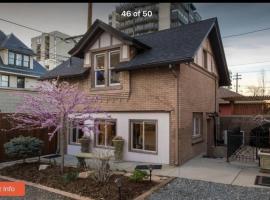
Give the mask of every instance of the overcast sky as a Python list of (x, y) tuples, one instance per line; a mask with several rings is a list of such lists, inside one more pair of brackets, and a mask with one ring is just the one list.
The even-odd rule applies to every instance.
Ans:
[[(70, 35), (76, 35), (85, 33), (87, 24), (87, 4), (85, 3), (25, 3), (0, 3), (0, 18), (6, 19), (38, 29), (45, 32), (50, 32), (56, 30), (63, 32)], [(240, 82), (240, 90), (251, 84), (257, 84), (261, 69), (269, 70), (266, 74), (266, 78), (270, 77), (270, 30), (242, 36), (223, 39), (226, 57), (229, 68), (234, 73), (239, 71), (242, 75), (242, 79)], [(241, 33), (270, 27), (270, 3), (266, 4), (258, 4), (214, 3), (194, 3), (203, 19), (217, 17), (221, 31), (222, 36)], [(40, 34), (40, 33), (33, 31), (4, 22), (0, 20), (0, 29), (7, 34), (12, 32), (26, 44), (30, 47), (31, 38)], [(98, 18), (106, 22), (108, 21), (108, 16), (118, 3), (93, 3), (93, 20)], [(258, 62), (265, 62), (259, 64), (241, 65), (248, 63), (256, 63)], [(267, 84), (267, 87), (270, 86), (270, 80)]]

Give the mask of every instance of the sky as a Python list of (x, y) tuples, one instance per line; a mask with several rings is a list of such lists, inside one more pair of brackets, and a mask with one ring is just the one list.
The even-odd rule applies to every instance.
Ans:
[[(72, 36), (85, 33), (87, 28), (87, 11), (88, 5), (85, 3), (0, 3), (0, 18), (2, 18), (35, 28), (44, 32), (49, 32), (57, 30)], [(270, 90), (270, 30), (264, 31), (237, 37), (224, 38), (223, 41), (227, 63), (229, 68), (234, 74), (238, 72), (243, 76), (239, 83), (240, 86), (239, 91), (245, 92), (248, 85), (258, 85), (258, 81), (261, 76), (261, 69), (265, 70), (266, 87)], [(217, 17), (219, 24), (222, 37), (234, 34), (237, 34), (270, 27), (270, 3), (195, 3), (197, 10), (203, 19)], [(0, 20), (0, 29), (7, 34), (13, 33), (27, 45), (31, 46), (31, 38), (40, 35), (40, 33), (33, 31), (4, 22)], [(112, 12), (118, 3), (93, 3), (93, 21), (98, 18), (108, 23), (108, 14)], [(235, 85), (235, 80), (232, 84)]]

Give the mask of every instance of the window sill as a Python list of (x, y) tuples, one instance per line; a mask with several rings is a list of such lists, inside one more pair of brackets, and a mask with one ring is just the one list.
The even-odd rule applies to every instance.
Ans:
[(198, 144), (203, 142), (203, 138), (201, 134), (200, 136), (192, 137), (192, 145)]
[(158, 152), (157, 151), (153, 152), (155, 151), (148, 151), (140, 150), (130, 149), (129, 152), (138, 153), (149, 154), (154, 155), (158, 155)]
[(97, 87), (93, 87), (89, 90), (94, 91), (102, 91), (117, 90), (121, 90), (122, 88), (122, 86), (120, 85), (114, 85), (112, 86)]

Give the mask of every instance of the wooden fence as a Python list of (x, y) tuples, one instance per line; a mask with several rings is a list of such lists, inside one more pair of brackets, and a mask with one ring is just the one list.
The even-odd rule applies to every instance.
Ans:
[(56, 135), (53, 137), (51, 141), (49, 141), (49, 137), (48, 135), (49, 129), (45, 129), (25, 130), (17, 130), (5, 131), (11, 129), (13, 125), (12, 124), (10, 120), (5, 117), (7, 114), (0, 113), (0, 162), (4, 162), (10, 160), (5, 154), (4, 148), (4, 144), (12, 139), (21, 135), (24, 136), (28, 136), (35, 137), (43, 141), (44, 145), (42, 151), (42, 155), (45, 155), (55, 153), (57, 148), (57, 139)]

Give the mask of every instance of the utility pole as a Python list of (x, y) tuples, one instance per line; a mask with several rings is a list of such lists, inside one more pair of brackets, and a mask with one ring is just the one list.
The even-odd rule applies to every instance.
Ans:
[(92, 3), (89, 2), (88, 5), (88, 16), (87, 25), (87, 29), (89, 29), (91, 27), (92, 23)]
[(241, 75), (242, 77), (242, 75), (238, 73), (235, 73), (237, 74), (233, 76), (233, 80), (236, 80), (236, 93), (238, 93), (238, 90), (239, 86), (238, 81), (242, 79)]

